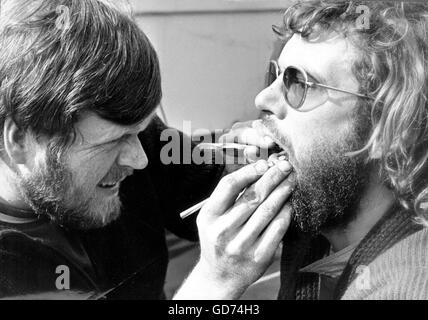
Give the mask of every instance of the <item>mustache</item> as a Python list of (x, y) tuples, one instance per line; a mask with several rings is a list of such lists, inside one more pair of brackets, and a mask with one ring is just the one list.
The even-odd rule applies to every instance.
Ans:
[(279, 143), (281, 148), (285, 148), (287, 152), (291, 155), (294, 155), (294, 150), (292, 146), (291, 142), (285, 135), (281, 134), (277, 124), (275, 120), (268, 116), (264, 116), (261, 120), (262, 125), (264, 126), (266, 130), (266, 134), (268, 134), (272, 139), (278, 143)]

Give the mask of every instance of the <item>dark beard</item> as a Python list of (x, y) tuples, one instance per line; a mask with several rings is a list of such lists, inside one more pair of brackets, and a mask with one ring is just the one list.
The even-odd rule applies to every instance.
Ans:
[(59, 151), (56, 151), (54, 147), (49, 146), (47, 152), (46, 168), (38, 170), (26, 178), (22, 178), (20, 182), (22, 194), (24, 198), (37, 215), (42, 216), (46, 216), (53, 222), (68, 229), (72, 229), (83, 230), (103, 227), (108, 222), (115, 220), (119, 216), (120, 208), (112, 208), (105, 221), (95, 214), (91, 214), (90, 200), (81, 192), (74, 190), (72, 180), (72, 174), (63, 163)]

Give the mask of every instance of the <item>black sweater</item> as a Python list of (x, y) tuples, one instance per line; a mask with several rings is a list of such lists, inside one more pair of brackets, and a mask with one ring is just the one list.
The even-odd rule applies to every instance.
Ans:
[[(224, 167), (212, 165), (179, 164), (163, 165), (160, 160), (160, 150), (167, 142), (160, 142), (160, 133), (166, 126), (156, 117), (148, 128), (139, 136), (149, 160), (149, 166), (143, 170), (138, 170), (121, 184), (120, 195), (123, 206), (121, 218), (101, 229), (82, 232), (70, 231), (55, 225), (45, 218), (29, 223), (16, 223), (0, 222), (0, 297), (54, 298), (63, 296), (72, 298), (105, 297), (112, 299), (163, 299), (163, 288), (168, 261), (168, 254), (165, 238), (165, 228), (180, 237), (197, 241), (197, 231), (194, 217), (181, 220), (178, 213), (209, 195), (217, 183)], [(70, 271), (70, 290), (58, 291), (58, 285), (64, 273), (58, 270), (58, 266), (66, 266)], [(0, 212), (13, 217), (13, 211), (8, 208), (0, 208)], [(189, 139), (181, 135), (181, 139)]]

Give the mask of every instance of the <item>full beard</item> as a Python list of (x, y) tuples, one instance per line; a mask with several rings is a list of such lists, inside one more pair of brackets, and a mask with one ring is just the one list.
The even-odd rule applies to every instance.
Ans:
[(370, 134), (371, 127), (369, 109), (363, 104), (356, 108), (358, 110), (353, 117), (352, 129), (346, 136), (335, 140), (323, 138), (309, 148), (299, 161), (295, 160), (294, 150), (286, 137), (280, 136), (278, 130), (270, 120), (265, 120), (264, 124), (284, 146), (288, 148), (290, 159), (295, 161), (294, 168), (297, 175), (297, 184), (290, 198), (294, 213), (294, 221), (302, 231), (313, 236), (336, 229), (344, 228), (355, 219), (362, 196), (369, 182), (370, 170), (364, 154), (348, 155), (347, 153), (358, 151), (363, 148)]
[(24, 177), (20, 176), (20, 188), (23, 197), (37, 215), (42, 216), (47, 216), (53, 222), (68, 229), (87, 230), (87, 229), (100, 228), (117, 219), (120, 214), (121, 204), (118, 196), (106, 201), (101, 201), (95, 197), (95, 193), (75, 185), (71, 171), (64, 165), (59, 152), (55, 151), (53, 147), (49, 147), (47, 153), (46, 159), (46, 164), (36, 169), (29, 175)]
[(299, 163), (299, 167), (296, 171), (297, 175), (297, 185), (291, 197), (291, 203), (294, 210), (294, 220), (302, 231), (315, 235), (335, 229), (345, 228), (356, 216), (359, 203), (369, 180), (369, 171), (366, 164), (361, 156), (351, 157), (344, 154), (359, 149), (363, 146), (356, 145), (355, 141), (344, 141), (339, 144), (332, 145), (320, 143), (313, 149), (307, 161)]

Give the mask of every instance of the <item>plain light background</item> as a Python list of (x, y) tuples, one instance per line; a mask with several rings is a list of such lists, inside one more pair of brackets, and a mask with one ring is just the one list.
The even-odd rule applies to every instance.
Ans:
[(272, 31), (272, 24), (280, 24), (284, 9), (292, 2), (290, 0), (130, 0), (139, 25), (148, 36), (158, 53), (161, 67), (163, 94), (162, 104), (166, 113), (168, 124), (179, 129), (183, 129), (183, 121), (191, 121), (192, 129), (205, 128), (210, 130), (227, 128), (236, 121), (244, 121), (258, 118), (258, 112), (254, 106), (254, 98), (263, 88), (267, 64), (272, 53), (275, 37)]

